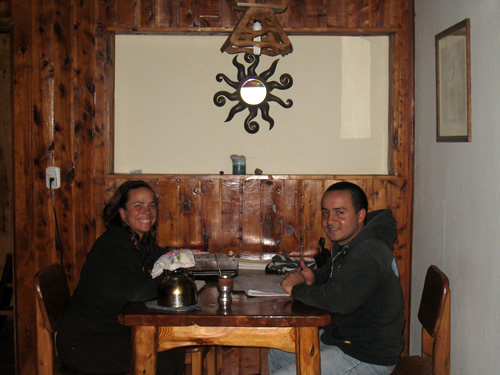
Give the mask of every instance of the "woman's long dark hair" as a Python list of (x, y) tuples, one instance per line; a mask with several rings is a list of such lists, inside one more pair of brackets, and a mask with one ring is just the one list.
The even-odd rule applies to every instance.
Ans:
[(104, 224), (108, 230), (113, 225), (117, 225), (125, 228), (130, 235), (131, 240), (137, 245), (140, 243), (145, 245), (147, 253), (149, 253), (155, 245), (156, 241), (158, 225), (158, 221), (155, 222), (150, 231), (144, 234), (141, 240), (138, 234), (134, 232), (130, 226), (122, 220), (119, 210), (121, 208), (126, 209), (126, 205), (130, 198), (130, 191), (141, 188), (145, 188), (151, 191), (154, 197), (154, 201), (158, 210), (158, 200), (156, 195), (151, 186), (144, 181), (140, 180), (132, 180), (124, 183), (118, 187), (104, 208), (103, 213)]

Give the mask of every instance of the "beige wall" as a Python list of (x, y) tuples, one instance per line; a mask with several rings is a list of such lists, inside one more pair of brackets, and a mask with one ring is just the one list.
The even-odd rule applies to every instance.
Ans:
[[(259, 168), (266, 174), (388, 174), (388, 68), (389, 48), (388, 37), (290, 36), (294, 51), (289, 56), (272, 58), (263, 55), (256, 73), (266, 71), (276, 58), (280, 59), (276, 71), (267, 81), (278, 81), (282, 73), (290, 73), (295, 81), (289, 90), (275, 90), (271, 92), (283, 100), (292, 99), (294, 103), (290, 109), (285, 109), (275, 102), (270, 102), (270, 116), (276, 121), (272, 131), (259, 114), (256, 119), (261, 127), (257, 134), (248, 134), (242, 125), (249, 111), (240, 112), (229, 122), (224, 122), (230, 110), (237, 102), (228, 100), (224, 107), (215, 107), (212, 96), (218, 91), (235, 92), (234, 88), (223, 82), (217, 82), (215, 78), (219, 72), (236, 82), (236, 68), (231, 64), (234, 56), (219, 51), (227, 36), (117, 35), (116, 39), (115, 102), (115, 173), (124, 173), (139, 170), (145, 173), (160, 173), (217, 174), (221, 171), (232, 173), (230, 154), (241, 154), (247, 157), (247, 174)], [(239, 54), (238, 61), (243, 63), (243, 55)]]
[[(412, 276), (412, 313), (410, 350), (414, 353), (419, 350), (420, 327), (416, 318), (426, 269), (431, 264), (436, 264), (449, 276), (451, 292), (451, 375), (498, 374), (498, 356), (500, 344), (500, 233), (499, 229), (500, 183), (500, 125), (500, 23), (498, 19), (500, 12), (500, 0), (447, 0), (437, 1), (415, 0), (416, 24), (416, 59), (415, 136), (416, 142)], [(472, 143), (436, 143), (435, 35), (461, 21), (470, 17), (471, 32)]]

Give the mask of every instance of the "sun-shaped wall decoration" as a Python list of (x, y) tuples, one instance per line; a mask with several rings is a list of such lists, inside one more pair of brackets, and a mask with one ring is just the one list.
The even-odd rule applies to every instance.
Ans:
[(238, 71), (237, 76), (237, 81), (230, 80), (226, 75), (221, 73), (217, 74), (216, 79), (219, 83), (223, 80), (230, 86), (237, 90), (232, 93), (225, 91), (220, 91), (215, 94), (213, 99), (216, 106), (220, 107), (224, 106), (226, 102), (226, 98), (232, 101), (239, 101), (230, 110), (225, 122), (229, 121), (238, 113), (248, 107), (249, 113), (244, 122), (244, 127), (247, 132), (251, 134), (257, 133), (260, 127), (256, 121), (252, 121), (257, 115), (260, 108), (262, 118), (269, 123), (269, 131), (274, 127), (274, 121), (269, 114), (269, 102), (276, 102), (285, 108), (289, 108), (293, 105), (293, 101), (289, 98), (285, 103), (283, 100), (271, 93), (274, 89), (285, 90), (290, 88), (293, 84), (293, 80), (290, 74), (282, 74), (279, 82), (268, 80), (275, 72), (279, 60), (275, 60), (268, 69), (260, 74), (255, 73), (259, 62), (259, 55), (245, 53), (244, 59), (249, 65), (245, 73), (245, 66), (237, 61), (237, 56), (235, 56), (232, 62)]

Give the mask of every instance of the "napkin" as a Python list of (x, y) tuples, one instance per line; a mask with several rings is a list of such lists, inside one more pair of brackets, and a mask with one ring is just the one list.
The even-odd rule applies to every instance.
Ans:
[(170, 251), (160, 256), (154, 264), (151, 274), (153, 279), (163, 274), (164, 270), (172, 271), (181, 268), (187, 268), (195, 266), (195, 259), (193, 254), (190, 250), (184, 249), (179, 249)]

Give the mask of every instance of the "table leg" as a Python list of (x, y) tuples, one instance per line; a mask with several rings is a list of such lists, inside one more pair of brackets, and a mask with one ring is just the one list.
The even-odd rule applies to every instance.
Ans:
[(321, 369), (319, 345), (318, 327), (297, 327), (296, 346), (297, 375), (308, 375), (312, 374), (317, 375), (321, 374)]
[(134, 326), (132, 329), (132, 345), (131, 368), (131, 374), (136, 375), (156, 375), (157, 363), (158, 341), (157, 327), (153, 326)]

